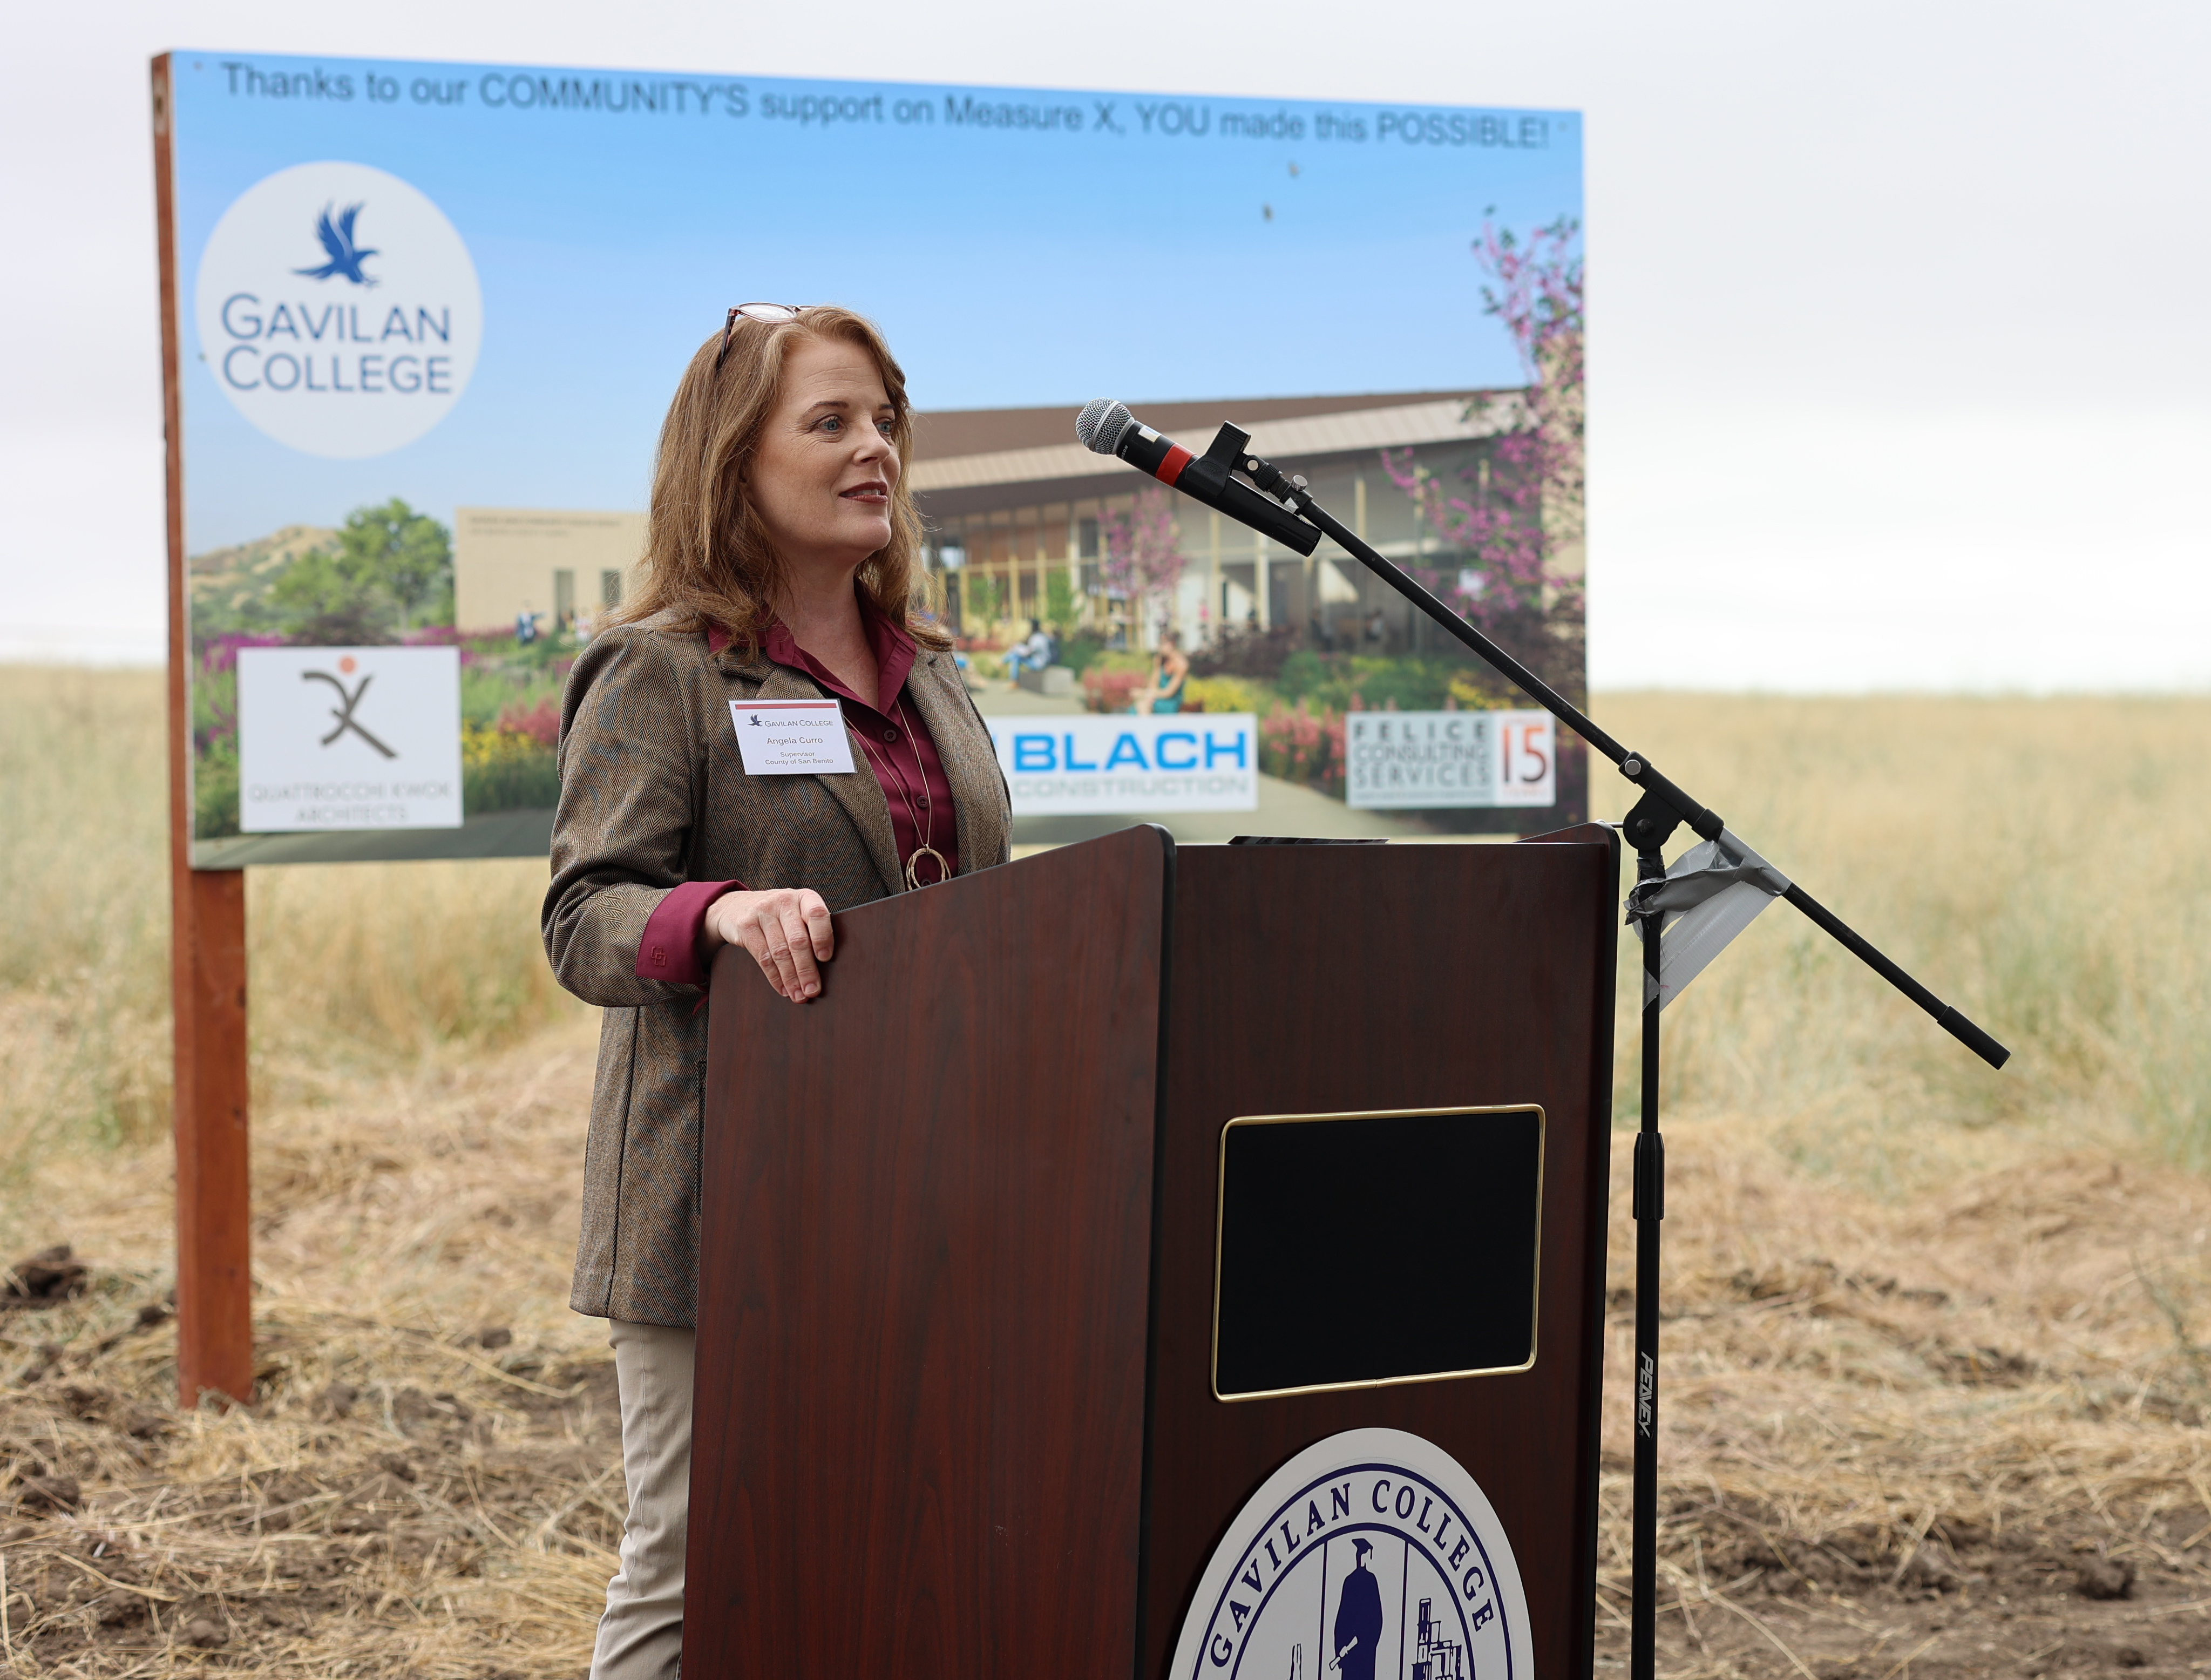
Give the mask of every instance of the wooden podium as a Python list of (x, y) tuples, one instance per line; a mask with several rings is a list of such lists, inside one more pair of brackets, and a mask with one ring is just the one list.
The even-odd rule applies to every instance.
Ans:
[[(703, 1229), (685, 1647), (688, 1674), (1160, 1679), (1208, 1552), (1245, 1497), (1292, 1453), (1334, 1432), (1373, 1424), (1417, 1433), (1457, 1457), (1487, 1494), (1520, 1561), (1541, 1680), (1591, 1671), (1602, 1295), (1619, 867), (1613, 831), (1593, 825), (1521, 844), (1176, 846), (1162, 829), (1137, 828), (841, 914), (823, 997), (797, 1009), (771, 994), (742, 952), (724, 949), (714, 970), (702, 1160)], [(1539, 1104), (1544, 1114), (1533, 1363), (1516, 1372), (1224, 1400), (1215, 1393), (1215, 1271), (1224, 1127), (1236, 1117), (1462, 1108)], [(1285, 1246), (1330, 1242), (1328, 1208), (1281, 1230)]]

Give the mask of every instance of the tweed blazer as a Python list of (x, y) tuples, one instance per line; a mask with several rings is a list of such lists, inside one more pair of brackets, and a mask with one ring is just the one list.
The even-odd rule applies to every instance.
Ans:
[[(561, 985), (604, 1011), (586, 1148), (581, 1232), (571, 1305), (583, 1313), (673, 1326), (694, 1325), (700, 1217), (700, 1175), (708, 1017), (698, 987), (639, 979), (635, 959), (647, 921), (669, 891), (688, 880), (740, 879), (748, 889), (812, 888), (837, 912), (906, 889), (885, 794), (864, 763), (845, 774), (752, 777), (744, 772), (729, 705), (730, 700), (830, 698), (808, 676), (733, 646), (712, 652), (706, 637), (646, 624), (611, 629), (593, 638), (572, 669), (564, 691), (559, 754), (561, 788), (551, 841), (551, 884), (541, 913), (544, 946)], [(1010, 832), (1009, 798), (986, 731), (950, 654), (920, 647), (904, 691), (927, 725), (954, 795), (961, 872), (1006, 861)]]

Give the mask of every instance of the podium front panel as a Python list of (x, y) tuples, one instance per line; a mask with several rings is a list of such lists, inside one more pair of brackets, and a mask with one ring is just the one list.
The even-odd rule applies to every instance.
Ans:
[[(1608, 831), (1590, 828), (1551, 845), (1187, 847), (1178, 852), (1172, 897), (1158, 1173), (1160, 1188), (1139, 1677), (1161, 1680), (1199, 1577), (1231, 1518), (1280, 1465), (1322, 1439), (1354, 1429), (1399, 1429), (1435, 1443), (1473, 1475), (1509, 1535), (1526, 1592), (1537, 1675), (1587, 1675), (1593, 1654), (1596, 1485), (1618, 880), (1617, 846)], [(1215, 1397), (1211, 1366), (1223, 1129), (1239, 1116), (1445, 1110), (1523, 1105), (1544, 1113), (1535, 1359), (1523, 1371), (1228, 1400)], [(1359, 1281), (1354, 1289), (1323, 1291), (1327, 1313), (1281, 1315), (1288, 1332), (1325, 1341), (1363, 1289), (1384, 1313), (1393, 1280), (1331, 1223), (1330, 1198), (1319, 1196), (1300, 1218), (1282, 1218), (1277, 1241), (1308, 1258), (1316, 1249)], [(1433, 1223), (1485, 1216), (1469, 1186), (1432, 1180), (1401, 1186), (1407, 1217)], [(1489, 1283), (1469, 1261), (1463, 1282), (1470, 1293)]]
[(1125, 1680), (1134, 1668), (1162, 927), (1172, 842), (1141, 828), (872, 905), (836, 918), (838, 949), (817, 1002), (797, 1007), (772, 996), (742, 951), (724, 951), (715, 969), (702, 1161), (703, 1237), (684, 1669), (700, 1675), (1055, 1676)]

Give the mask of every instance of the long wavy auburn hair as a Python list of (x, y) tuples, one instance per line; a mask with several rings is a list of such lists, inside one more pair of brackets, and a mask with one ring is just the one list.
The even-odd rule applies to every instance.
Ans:
[(951, 640), (928, 611), (930, 581), (922, 563), (923, 525), (906, 483), (915, 428), (902, 371), (872, 323), (841, 306), (814, 306), (794, 321), (772, 324), (739, 317), (724, 366), (715, 368), (723, 336), (718, 330), (698, 348), (679, 384), (660, 434), (639, 586), (614, 616), (618, 622), (655, 621), (695, 634), (718, 625), (748, 652), (757, 651), (787, 575), (787, 566), (760, 519), (742, 476), (783, 392), (784, 367), (791, 345), (802, 337), (856, 344), (874, 361), (894, 412), (891, 436), (902, 465), (890, 502), (891, 541), (862, 563), (855, 583), (863, 599), (929, 646), (948, 647)]

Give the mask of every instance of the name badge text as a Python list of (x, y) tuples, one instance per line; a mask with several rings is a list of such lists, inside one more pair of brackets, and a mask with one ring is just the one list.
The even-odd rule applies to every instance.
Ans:
[(759, 776), (851, 773), (855, 769), (848, 736), (838, 702), (833, 700), (745, 701), (732, 699), (729, 703), (746, 773)]

